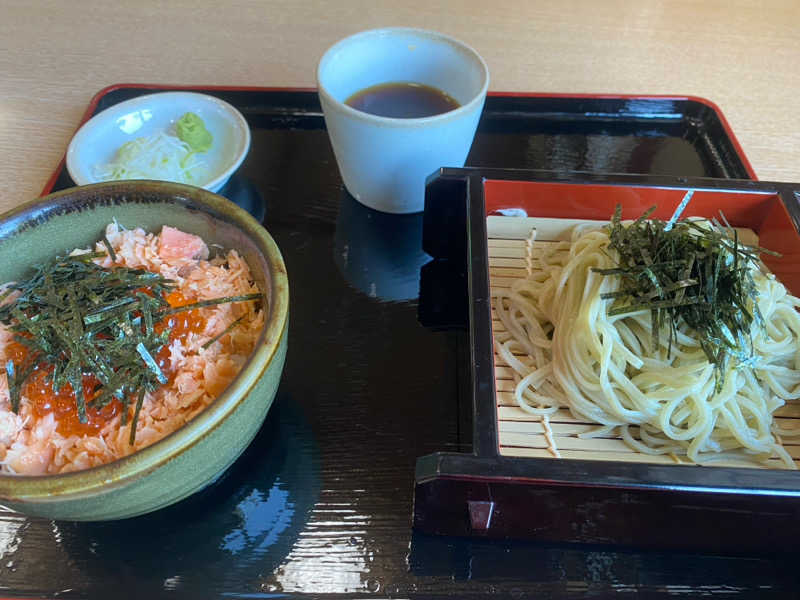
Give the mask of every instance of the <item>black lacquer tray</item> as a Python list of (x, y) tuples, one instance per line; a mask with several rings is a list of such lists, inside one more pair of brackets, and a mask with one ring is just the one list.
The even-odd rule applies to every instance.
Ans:
[[(430, 259), (422, 250), (422, 215), (391, 216), (366, 209), (344, 192), (313, 90), (193, 88), (223, 98), (241, 110), (252, 128), (252, 149), (241, 169), (221, 192), (259, 216), (282, 250), (289, 274), (292, 301), (287, 362), (276, 400), (259, 435), (239, 461), (213, 486), (173, 507), (129, 521), (89, 524), (42, 521), (0, 511), (0, 595), (38, 597), (174, 597), (273, 598), (288, 594), (396, 597), (546, 597), (638, 591), (651, 594), (748, 592), (790, 590), (799, 582), (796, 568), (786, 558), (740, 557), (574, 545), (479, 540), (427, 535), (411, 530), (415, 460), (436, 451), (472, 452), (469, 335), (458, 331), (434, 332), (419, 323), (419, 268)], [(493, 94), (489, 98), (468, 163), (477, 166), (744, 178), (755, 177), (720, 113), (712, 104), (694, 98), (555, 96)], [(175, 88), (122, 85), (102, 90), (85, 115), (140, 94)], [(61, 164), (45, 191), (72, 185)]]

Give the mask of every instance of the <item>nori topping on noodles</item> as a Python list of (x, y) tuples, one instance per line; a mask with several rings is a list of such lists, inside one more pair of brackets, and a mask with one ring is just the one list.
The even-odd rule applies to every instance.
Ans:
[(676, 337), (678, 324), (682, 321), (696, 332), (701, 347), (715, 370), (717, 392), (722, 388), (726, 368), (732, 357), (746, 363), (753, 355), (751, 332), (753, 323), (764, 326), (756, 303), (757, 293), (751, 270), (758, 266), (760, 253), (777, 254), (768, 250), (740, 243), (736, 232), (721, 215), (722, 224), (716, 220), (677, 220), (677, 214), (668, 222), (648, 218), (656, 207), (649, 210), (627, 227), (621, 223), (621, 208), (618, 204), (608, 229), (610, 242), (608, 247), (619, 255), (617, 268), (592, 270), (607, 276), (614, 275), (622, 278), (621, 290), (601, 296), (614, 301), (608, 315), (623, 315), (646, 310), (651, 310), (652, 332), (654, 351), (659, 347), (659, 334), (664, 325), (669, 329), (668, 354)]

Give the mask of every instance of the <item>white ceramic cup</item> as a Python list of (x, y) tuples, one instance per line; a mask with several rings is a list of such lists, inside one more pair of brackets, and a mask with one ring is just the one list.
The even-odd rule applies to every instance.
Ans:
[[(378, 210), (393, 213), (411, 213), (423, 210), (426, 178), (440, 167), (459, 167), (463, 165), (472, 143), (489, 84), (488, 66), (471, 47), (437, 32), (407, 28), (388, 28), (361, 32), (340, 41), (327, 50), (319, 62), (317, 76), (319, 95), (335, 156), (346, 188), (361, 203)], [(434, 116), (418, 118), (392, 118), (373, 115), (348, 106), (344, 102), (357, 92), (369, 87), (392, 82), (412, 82), (430, 86), (445, 92), (460, 104), (458, 108)]]

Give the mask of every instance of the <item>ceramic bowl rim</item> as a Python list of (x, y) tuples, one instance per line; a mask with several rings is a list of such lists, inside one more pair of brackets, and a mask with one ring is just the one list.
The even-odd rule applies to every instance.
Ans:
[[(344, 114), (361, 121), (375, 125), (404, 129), (441, 123), (456, 119), (472, 112), (483, 105), (490, 83), (490, 73), (486, 61), (473, 47), (456, 38), (433, 30), (411, 27), (384, 27), (375, 29), (367, 29), (342, 38), (326, 49), (316, 65), (316, 80), (318, 93), (331, 107)], [(323, 81), (323, 70), (329, 60), (344, 47), (357, 40), (384, 37), (394, 35), (415, 36), (419, 38), (427, 38), (451, 46), (474, 60), (480, 67), (483, 80), (480, 90), (466, 103), (448, 111), (427, 117), (405, 118), (386, 117), (372, 114), (353, 108), (329, 92)]]
[(271, 308), (264, 328), (248, 361), (227, 389), (192, 420), (153, 444), (121, 459), (84, 470), (61, 474), (30, 476), (0, 474), (0, 499), (28, 502), (55, 502), (108, 492), (139, 479), (176, 457), (208, 435), (236, 409), (272, 362), (287, 331), (289, 300), (288, 279), (284, 262), (277, 245), (268, 232), (245, 211), (226, 199), (201, 188), (171, 182), (131, 180), (123, 182), (106, 182), (65, 189), (26, 203), (0, 216), (0, 228), (9, 221), (29, 218), (46, 206), (55, 211), (52, 217), (72, 211), (98, 197), (124, 194), (126, 190), (153, 194), (164, 200), (182, 199), (186, 205), (200, 206), (205, 214), (233, 225), (242, 230), (262, 255), (270, 270)]

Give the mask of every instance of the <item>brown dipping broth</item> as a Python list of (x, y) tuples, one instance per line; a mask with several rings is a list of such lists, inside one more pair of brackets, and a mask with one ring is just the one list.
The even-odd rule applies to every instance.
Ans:
[(355, 109), (378, 116), (394, 118), (418, 118), (438, 115), (458, 108), (460, 104), (444, 91), (424, 84), (405, 82), (392, 82), (372, 86), (359, 91), (348, 98), (344, 103)]

